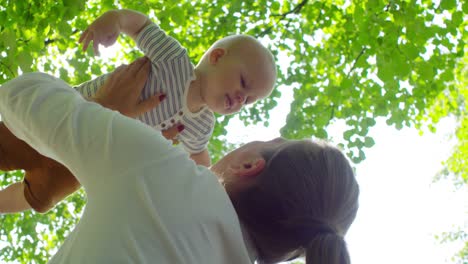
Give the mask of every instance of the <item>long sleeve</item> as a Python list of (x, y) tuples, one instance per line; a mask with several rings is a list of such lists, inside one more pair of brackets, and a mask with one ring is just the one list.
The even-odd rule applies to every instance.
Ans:
[(144, 153), (151, 153), (155, 156), (164, 154), (170, 156), (171, 144), (161, 136), (159, 132), (153, 130), (138, 121), (125, 117), (116, 112), (104, 108), (97, 104), (85, 100), (65, 82), (45, 74), (39, 73), (32, 73), (23, 75), (2, 85), (0, 89), (0, 111), (3, 120), (9, 129), (19, 138), (25, 141), (42, 154), (60, 162), (69, 168), (88, 192), (93, 188), (100, 188), (109, 180), (116, 180), (119, 174), (134, 167), (142, 166), (152, 160)]
[(180, 44), (177, 40), (168, 35), (155, 24), (151, 23), (141, 30), (136, 39), (136, 42), (138, 46), (144, 53), (153, 63), (164, 62), (169, 61), (182, 56), (188, 52)]

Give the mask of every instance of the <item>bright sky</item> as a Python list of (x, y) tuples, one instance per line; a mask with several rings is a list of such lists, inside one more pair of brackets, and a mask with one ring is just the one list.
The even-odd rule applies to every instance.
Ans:
[(435, 242), (434, 235), (441, 232), (453, 230), (452, 226), (463, 226), (463, 221), (467, 219), (468, 205), (467, 190), (455, 192), (453, 185), (450, 181), (433, 182), (433, 177), (442, 167), (441, 162), (448, 157), (451, 145), (445, 136), (453, 126), (447, 121), (439, 125), (440, 133), (420, 136), (415, 129), (405, 129), (400, 132), (380, 124), (372, 133), (376, 141), (376, 146), (367, 152), (368, 159), (357, 167), (358, 178), (361, 188), (360, 210), (355, 223), (349, 234), (349, 243), (356, 263), (443, 263), (454, 254), (454, 249), (462, 247), (445, 247)]
[[(442, 167), (442, 161), (448, 157), (452, 144), (448, 137), (454, 126), (453, 121), (446, 120), (438, 125), (437, 134), (427, 133), (421, 137), (416, 129), (406, 128), (400, 131), (387, 126), (382, 119), (370, 132), (376, 143), (374, 147), (366, 151), (367, 160), (356, 166), (357, 176), (361, 191), (358, 215), (346, 238), (348, 243), (353, 263), (366, 264), (422, 263), (429, 264), (451, 263), (450, 258), (463, 246), (459, 243), (441, 245), (435, 240), (434, 235), (444, 231), (454, 230), (458, 227), (464, 227), (468, 232), (468, 188), (456, 191), (452, 183), (446, 180), (433, 183), (433, 178)], [(231, 122), (228, 128), (228, 140), (237, 143), (247, 142), (253, 140), (265, 140), (279, 136), (279, 130), (285, 123), (285, 114), (289, 112), (289, 104), (292, 92), (282, 88), (283, 96), (278, 106), (271, 114), (270, 127), (243, 128), (242, 121)], [(337, 125), (329, 130), (331, 137), (341, 138), (342, 129)]]

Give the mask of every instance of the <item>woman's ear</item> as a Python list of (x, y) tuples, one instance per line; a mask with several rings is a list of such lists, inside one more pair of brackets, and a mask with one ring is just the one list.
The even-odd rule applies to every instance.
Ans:
[(210, 50), (209, 59), (210, 64), (216, 64), (220, 58), (224, 56), (226, 53), (225, 49), (221, 48), (214, 48), (211, 52)]
[(246, 178), (253, 178), (255, 177), (262, 172), (265, 167), (266, 163), (265, 159), (263, 157), (259, 158), (258, 158), (244, 162), (240, 165), (236, 166), (236, 168), (234, 168), (234, 175), (239, 177)]

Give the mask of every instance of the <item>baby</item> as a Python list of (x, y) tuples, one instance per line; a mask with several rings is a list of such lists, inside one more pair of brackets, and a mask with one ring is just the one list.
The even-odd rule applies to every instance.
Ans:
[[(80, 38), (85, 50), (92, 40), (95, 53), (99, 54), (99, 44), (106, 46), (113, 45), (121, 32), (133, 38), (138, 46), (151, 61), (151, 70), (141, 96), (144, 99), (163, 93), (166, 97), (158, 107), (136, 118), (156, 129), (164, 130), (175, 125), (181, 125), (185, 128), (176, 137), (197, 164), (209, 166), (210, 162), (207, 146), (215, 124), (214, 112), (224, 115), (238, 112), (244, 105), (252, 103), (269, 95), (273, 89), (276, 78), (276, 67), (272, 54), (253, 37), (242, 35), (229, 36), (216, 41), (205, 53), (194, 68), (187, 53), (177, 40), (169, 36), (150, 20), (146, 15), (130, 10), (113, 10), (105, 13), (90, 25)], [(0, 170), (25, 169), (25, 180), (20, 183), (15, 183), (0, 192), (0, 213), (16, 212), (32, 208), (39, 212), (46, 212), (61, 200), (78, 189), (80, 185), (69, 171), (43, 157), (22, 142), (12, 146), (13, 139), (6, 143), (5, 141), (12, 137), (6, 127), (0, 127)], [(92, 97), (110, 75), (106, 74), (75, 88), (86, 97)], [(20, 154), (23, 151), (29, 154), (27, 158)]]

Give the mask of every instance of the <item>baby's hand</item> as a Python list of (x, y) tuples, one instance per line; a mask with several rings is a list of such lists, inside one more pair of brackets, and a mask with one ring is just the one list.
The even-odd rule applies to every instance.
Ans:
[(186, 127), (182, 124), (178, 124), (164, 130), (162, 131), (161, 131), (163, 136), (167, 139), (172, 141), (174, 145), (175, 144), (178, 144), (179, 142), (176, 138), (178, 134), (184, 130), (185, 128)]
[(116, 41), (121, 31), (121, 28), (119, 22), (119, 16), (118, 12), (114, 11), (108, 11), (94, 21), (82, 34), (78, 42), (83, 44), (83, 52), (87, 49), (90, 42), (93, 41), (94, 54), (99, 56), (99, 43), (106, 47), (113, 45)]

